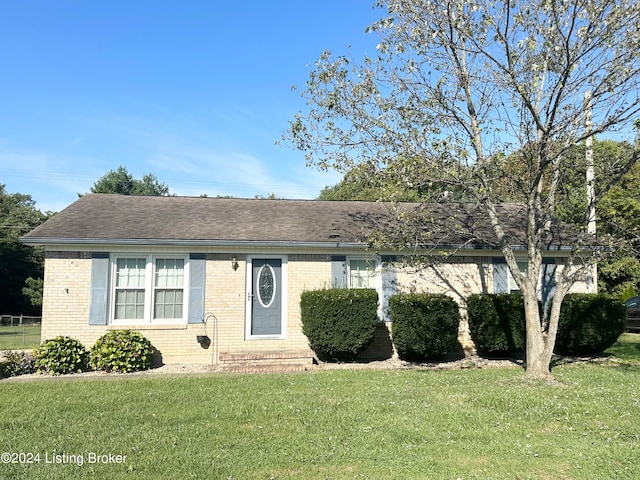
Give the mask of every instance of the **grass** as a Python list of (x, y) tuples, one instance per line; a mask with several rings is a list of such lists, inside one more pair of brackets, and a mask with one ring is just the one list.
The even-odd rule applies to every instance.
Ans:
[[(557, 384), (526, 382), (518, 368), (436, 371), (414, 370), (339, 370), (300, 374), (248, 375), (92, 377), (3, 382), (0, 391), (0, 443), (2, 451), (40, 454), (40, 464), (0, 464), (0, 478), (16, 479), (129, 478), (142, 479), (359, 479), (631, 479), (640, 478), (640, 391), (639, 336), (627, 335), (608, 353), (623, 352), (624, 361), (601, 364), (563, 365), (553, 369)], [(123, 463), (88, 464), (89, 453), (127, 456)], [(67, 463), (45, 463), (57, 457)]]
[(640, 362), (640, 334), (635, 334), (625, 333), (619, 338), (618, 342), (604, 352), (605, 354), (616, 358), (623, 361)]
[(24, 324), (20, 326), (0, 326), (0, 351), (4, 350), (23, 349), (31, 349), (36, 347), (40, 344), (41, 324), (34, 325), (28, 324)]

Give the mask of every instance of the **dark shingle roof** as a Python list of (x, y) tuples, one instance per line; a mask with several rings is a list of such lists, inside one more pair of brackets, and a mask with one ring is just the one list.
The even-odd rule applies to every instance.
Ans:
[[(245, 243), (252, 244), (349, 244), (366, 242), (367, 235), (377, 229), (391, 228), (390, 205), (376, 202), (344, 201), (236, 199), (232, 198), (125, 196), (105, 194), (87, 194), (23, 237), (23, 242), (30, 244), (84, 244), (129, 243), (178, 244), (182, 243), (212, 245)], [(489, 224), (476, 207), (469, 205), (443, 203), (424, 206), (417, 204), (402, 204), (397, 207), (406, 211), (425, 210), (427, 218), (421, 228), (434, 231), (428, 243), (454, 245), (468, 244), (480, 248), (495, 245)], [(520, 205), (506, 203), (499, 208), (512, 244), (524, 244), (524, 214)], [(558, 238), (554, 243), (558, 245), (563, 242)]]

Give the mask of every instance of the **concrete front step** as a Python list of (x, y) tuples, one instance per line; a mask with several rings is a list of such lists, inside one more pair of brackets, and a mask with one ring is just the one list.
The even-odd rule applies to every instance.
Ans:
[(256, 352), (240, 352), (236, 353), (220, 352), (218, 359), (221, 364), (230, 363), (259, 362), (267, 361), (275, 363), (290, 361), (307, 362), (312, 362), (313, 358), (313, 353), (310, 351), (260, 351)]
[(218, 359), (220, 368), (224, 371), (229, 372), (290, 372), (310, 370), (313, 364), (313, 353), (310, 351), (261, 351), (257, 352), (241, 352), (235, 353), (225, 352), (221, 352)]
[(240, 364), (222, 364), (221, 367), (222, 371), (229, 373), (282, 373), (303, 372), (311, 369), (311, 364), (300, 364), (288, 363), (290, 364), (279, 363), (275, 364), (263, 363), (258, 364), (254, 363), (244, 363)]

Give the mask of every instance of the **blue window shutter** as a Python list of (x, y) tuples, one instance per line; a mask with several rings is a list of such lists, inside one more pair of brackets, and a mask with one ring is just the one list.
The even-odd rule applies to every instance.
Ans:
[(503, 257), (494, 257), (493, 260), (493, 281), (494, 293), (509, 293), (508, 271), (508, 267)]
[(331, 256), (331, 288), (347, 288), (347, 277), (346, 260), (346, 256)]
[(554, 297), (556, 286), (556, 280), (555, 276), (556, 270), (555, 258), (545, 258), (543, 261), (541, 273), (541, 287), (540, 298), (544, 306), (545, 312), (547, 311), (548, 303)]
[(109, 270), (110, 262), (108, 253), (93, 253), (91, 261), (91, 281), (90, 292), (89, 325), (107, 325), (108, 300), (109, 280)]
[(189, 304), (188, 323), (192, 324), (204, 322), (205, 289), (206, 271), (206, 263), (205, 254), (190, 254), (190, 260), (189, 283)]

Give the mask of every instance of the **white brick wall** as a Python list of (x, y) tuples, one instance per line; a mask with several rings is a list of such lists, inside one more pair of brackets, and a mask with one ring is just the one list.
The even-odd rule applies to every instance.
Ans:
[[(288, 276), (286, 338), (273, 340), (245, 340), (245, 319), (246, 255), (210, 252), (207, 256), (205, 310), (208, 314), (206, 324), (154, 325), (133, 325), (117, 328), (129, 328), (140, 331), (160, 352), (164, 363), (192, 363), (215, 364), (218, 354), (264, 352), (297, 352), (308, 351), (308, 342), (302, 331), (300, 320), (300, 296), (303, 291), (330, 287), (331, 267), (329, 254), (288, 254)], [(80, 341), (88, 348), (112, 326), (94, 326), (88, 324), (91, 268), (90, 255), (82, 252), (47, 252), (45, 263), (45, 277), (43, 301), (42, 340), (61, 335), (68, 335)], [(459, 300), (473, 293), (493, 292), (492, 266), (489, 257), (462, 257), (454, 263), (423, 269), (419, 272), (399, 271), (397, 276), (399, 291), (420, 291), (434, 293), (446, 293)], [(197, 335), (207, 335), (213, 340), (208, 349), (203, 349), (197, 342)], [(232, 256), (238, 261), (237, 271), (231, 267)], [(585, 291), (579, 284), (573, 291)]]

